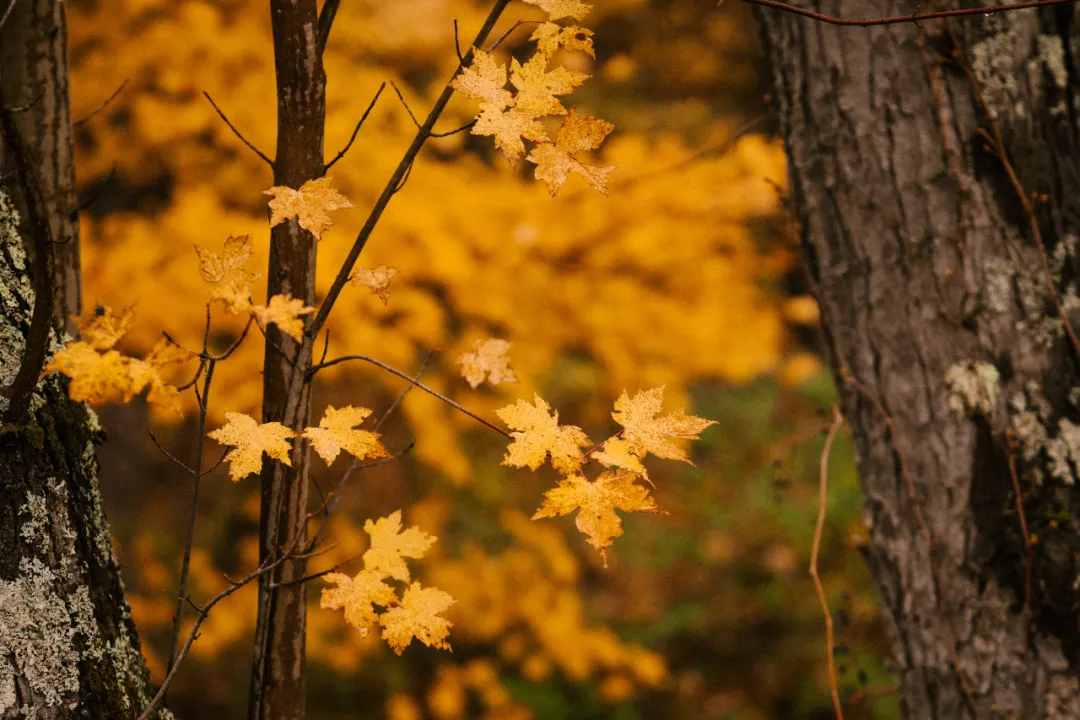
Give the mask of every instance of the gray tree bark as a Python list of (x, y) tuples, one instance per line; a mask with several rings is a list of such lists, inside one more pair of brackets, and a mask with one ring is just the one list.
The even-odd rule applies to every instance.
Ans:
[[(1060, 719), (1080, 717), (1080, 492), (1080, 355), (1069, 331), (1080, 326), (1080, 157), (1078, 151), (1080, 16), (1072, 5), (1006, 14), (863, 28), (832, 26), (773, 9), (756, 9), (772, 66), (781, 130), (789, 158), (791, 201), (808, 273), (821, 307), (824, 333), (844, 412), (853, 432), (870, 540), (868, 557), (892, 638), (891, 661), (905, 718), (983, 718)], [(911, 15), (913, 1), (803, 0), (796, 5), (836, 16)]]
[[(66, 398), (66, 381), (54, 375), (33, 385), (34, 375), (29, 375), (29, 413), (0, 427), (0, 718), (133, 718), (147, 702), (150, 681), (122, 585), (98, 491), (95, 446), (105, 436), (91, 410)], [(0, 32), (0, 79), (8, 102), (23, 106), (16, 114), (18, 134), (38, 185), (51, 236), (57, 239), (54, 286), (60, 289), (55, 297), (35, 299), (17, 205), (5, 188), (19, 189), (19, 172), (6, 173), (0, 193), (0, 387), (10, 388), (25, 358), (35, 301), (52, 304), (53, 328), (46, 333), (49, 353), (62, 344), (61, 318), (78, 311), (78, 240), (74, 198), (74, 178), (63, 3), (44, 0), (27, 0), (17, 4)], [(0, 147), (0, 167), (10, 168), (14, 159)], [(0, 397), (0, 415), (8, 409), (7, 395)]]
[[(149, 677), (125, 597), (100, 500), (94, 446), (105, 437), (90, 409), (67, 398), (66, 383), (54, 374), (39, 383), (31, 399), (29, 415), (23, 424), (0, 426), (0, 718), (32, 717), (41, 720), (76, 718), (131, 718), (148, 702)], [(20, 368), (34, 300), (13, 204), (0, 189), (0, 382), (6, 385)], [(50, 339), (53, 348), (59, 347), (60, 335), (54, 330)]]

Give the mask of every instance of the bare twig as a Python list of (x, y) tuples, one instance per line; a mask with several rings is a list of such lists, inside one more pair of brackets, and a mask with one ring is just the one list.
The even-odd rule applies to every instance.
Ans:
[(231, 122), (207, 92), (203, 90), (203, 94), (210, 103), (220, 117), (238, 138), (251, 150), (256, 154), (273, 169), (274, 167), (274, 162), (260, 150), (245, 138), (235, 126)]
[(9, 4), (2, 17), (0, 17), (0, 28), (2, 28), (7, 21), (13, 10), (18, 0), (10, 0)]
[(413, 112), (408, 104), (401, 91), (395, 83), (391, 81), (391, 84), (401, 103), (404, 106), (417, 129), (421, 129), (422, 125)]
[(385, 87), (386, 83), (384, 81), (380, 86), (370, 103), (355, 127), (353, 132), (348, 142), (325, 166), (324, 172), (328, 170), (346, 154), (351, 147), (357, 136), (357, 135), (363, 124), (373, 109)]
[[(464, 59), (460, 48), (459, 31), (458, 22), (456, 18), (453, 21), (455, 49), (458, 60), (459, 58), (459, 63), (464, 63)], [(14, 3), (14, 0), (11, 1)]]
[(96, 202), (103, 192), (115, 179), (117, 170), (115, 163), (110, 169), (104, 180), (96, 184), (92, 190), (84, 200), (80, 201), (76, 207), (71, 212), (70, 216), (72, 221), (76, 219), (79, 213), (87, 209)]
[(838, 407), (834, 405), (832, 409), (833, 413), (833, 421), (829, 427), (821, 453), (820, 462), (819, 493), (819, 504), (810, 558), (809, 571), (823, 612), (826, 629), (826, 644), (830, 690), (837, 720), (843, 720), (843, 709), (839, 694), (836, 666), (834, 654), (834, 635), (833, 622), (825, 592), (818, 571), (818, 559), (827, 511), (827, 492), (829, 456), (834, 439), (844, 420)]
[(841, 18), (794, 6), (788, 3), (777, 0), (742, 0), (746, 3), (780, 10), (828, 24), (840, 26), (867, 26), (896, 24), (912, 22), (917, 24), (924, 20), (991, 14), (1058, 5), (1073, 4), (1080, 0), (1033, 0), (992, 7), (981, 7), (929, 12), (885, 17)]
[(109, 106), (120, 94), (128, 83), (129, 79), (125, 79), (113, 93), (100, 104), (86, 115), (74, 121), (72, 124), (75, 128), (87, 122)]
[[(208, 361), (203, 381), (203, 388), (199, 402), (199, 415), (196, 432), (193, 464), (189, 471), (192, 477), (192, 489), (179, 584), (169, 655), (169, 671), (175, 663), (183, 619), (184, 601), (188, 594), (190, 562), (193, 549), (197, 515), (197, 509), (201, 479), (205, 473), (201, 471), (203, 450), (206, 434), (206, 424), (208, 408), (208, 399), (216, 363), (213, 359)], [(209, 317), (206, 325), (209, 329)]]
[(369, 356), (356, 354), (343, 356), (334, 359), (311, 367), (308, 372), (311, 376), (320, 370), (346, 361), (357, 360), (367, 362), (381, 368), (406, 380), (452, 407), (502, 435), (507, 438), (511, 437), (510, 433), (497, 425), (478, 415), (456, 402), (435, 390), (414, 379), (407, 374), (400, 370)]
[(1023, 615), (1025, 623), (1025, 653), (1030, 652), (1029, 641), (1030, 637), (1032, 613), (1031, 606), (1033, 554), (1034, 545), (1030, 536), (1023, 504), (1023, 495), (1016, 468), (1012, 446), (1010, 442), (1011, 438), (1007, 436), (1004, 443), (1008, 466), (1013, 488), (1017, 513), (1025, 549), (1025, 589), (1023, 609)]
[(44, 367), (51, 324), (52, 300), (55, 290), (54, 266), (55, 262), (54, 239), (42, 194), (40, 181), (30, 150), (24, 143), (2, 88), (0, 86), (0, 128), (5, 146), (15, 166), (26, 206), (30, 233), (35, 255), (33, 266), (33, 286), (37, 300), (34, 305), (24, 351), (19, 368), (11, 384), (0, 391), (8, 399), (9, 404), (2, 418), (5, 423), (17, 424), (21, 422), (29, 408), (30, 401)]
[(524, 20), (520, 20), (515, 23), (487, 49), (488, 54), (496, 49), (519, 27), (529, 24), (540, 25), (542, 21)]
[(167, 457), (171, 461), (189, 474), (193, 472), (193, 469), (174, 455), (160, 443), (151, 429), (147, 427), (147, 432), (152, 441), (161, 453)]
[(283, 587), (305, 583), (339, 570), (341, 566), (361, 556), (364, 553), (356, 553), (340, 561), (333, 566), (322, 571), (305, 576), (288, 582), (280, 583), (271, 583), (270, 587), (275, 588)]

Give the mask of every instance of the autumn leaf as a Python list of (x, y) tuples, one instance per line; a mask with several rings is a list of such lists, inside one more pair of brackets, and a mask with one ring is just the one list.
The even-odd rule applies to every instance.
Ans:
[(634, 451), (634, 446), (630, 441), (617, 437), (606, 440), (601, 449), (591, 453), (592, 457), (605, 466), (619, 468), (640, 475), (651, 484), (646, 469), (642, 463), (640, 458)]
[(410, 574), (404, 558), (420, 558), (437, 539), (415, 527), (410, 527), (401, 532), (401, 511), (399, 510), (386, 517), (373, 522), (369, 519), (365, 522), (364, 529), (371, 537), (371, 545), (362, 558), (367, 569), (403, 582), (409, 582)]
[(112, 349), (120, 338), (130, 330), (135, 318), (135, 306), (129, 306), (123, 310), (119, 316), (113, 314), (112, 309), (106, 306), (97, 306), (93, 311), (80, 317), (72, 316), (82, 341), (94, 349), (99, 351)]
[(451, 650), (446, 638), (453, 623), (437, 615), (452, 605), (455, 601), (451, 595), (435, 588), (424, 588), (417, 582), (406, 589), (399, 606), (391, 608), (381, 615), (380, 622), (384, 628), (383, 637), (399, 656), (415, 637), (429, 647)]
[(535, 117), (513, 108), (507, 110), (486, 103), (481, 106), (481, 111), (471, 131), (474, 135), (494, 137), (496, 147), (500, 150), (511, 165), (515, 165), (526, 150), (522, 138), (537, 142), (545, 142), (550, 144), (545, 128)]
[(226, 239), (222, 254), (194, 245), (199, 260), (201, 276), (205, 282), (213, 286), (211, 292), (211, 300), (218, 300), (224, 303), (228, 312), (235, 314), (244, 313), (250, 306), (250, 285), (260, 276), (245, 269), (246, 264), (252, 255), (250, 235), (237, 236)]
[(397, 597), (392, 587), (383, 582), (387, 575), (364, 568), (353, 578), (341, 573), (330, 573), (324, 576), (324, 582), (338, 585), (333, 588), (323, 588), (320, 601), (320, 607), (326, 609), (337, 609), (344, 608), (345, 621), (360, 630), (365, 637), (369, 626), (378, 623), (379, 615), (372, 605), (389, 606), (397, 603)]
[(543, 53), (536, 53), (523, 65), (514, 59), (511, 66), (511, 82), (518, 90), (514, 103), (515, 110), (533, 118), (554, 114), (564, 115), (568, 112), (556, 96), (570, 93), (589, 77), (587, 74), (561, 67), (548, 70), (549, 57)]
[(248, 475), (260, 471), (263, 453), (291, 467), (290, 453), (291, 446), (288, 440), (296, 436), (294, 432), (280, 423), (274, 422), (260, 424), (244, 413), (225, 412), (227, 425), (208, 433), (209, 437), (224, 445), (233, 447), (225, 457), (225, 462), (229, 463), (230, 478), (235, 482)]
[(270, 224), (271, 228), (296, 216), (301, 227), (309, 231), (317, 240), (321, 239), (321, 235), (332, 226), (332, 221), (328, 215), (329, 211), (352, 207), (348, 199), (331, 186), (331, 178), (327, 176), (305, 182), (298, 191), (286, 186), (275, 186), (263, 192), (274, 197), (269, 202), (271, 213)]
[(303, 341), (303, 323), (300, 316), (315, 312), (315, 308), (304, 305), (302, 300), (293, 298), (289, 295), (278, 294), (273, 296), (267, 306), (259, 305), (252, 305), (251, 310), (257, 319), (264, 327), (270, 324), (276, 324), (280, 331), (290, 336), (298, 343)]
[(610, 123), (590, 116), (578, 114), (575, 109), (571, 109), (559, 132), (555, 143), (543, 143), (536, 146), (529, 155), (527, 159), (537, 164), (535, 177), (546, 182), (553, 198), (572, 172), (581, 176), (594, 188), (606, 194), (608, 187), (608, 174), (616, 168), (586, 165), (573, 158), (574, 153), (597, 148), (614, 127)]
[(392, 278), (400, 272), (394, 266), (380, 265), (371, 269), (360, 267), (349, 276), (352, 286), (369, 288), (372, 294), (377, 295), (385, 306), (391, 294), (388, 288)]
[(493, 56), (474, 46), (473, 51), (473, 60), (470, 66), (462, 71), (451, 83), (452, 87), (471, 99), (480, 100), (497, 109), (504, 109), (512, 103), (513, 95), (506, 89), (507, 75), (506, 65), (498, 62)]
[(659, 512), (647, 488), (634, 484), (634, 474), (606, 471), (592, 483), (579, 473), (562, 478), (558, 486), (546, 492), (544, 502), (532, 519), (560, 516), (579, 511), (575, 521), (577, 528), (587, 536), (589, 544), (602, 552), (612, 544), (614, 538), (622, 536), (623, 532), (621, 520), (614, 510), (629, 512)]
[(539, 395), (535, 395), (533, 405), (519, 399), (516, 404), (503, 407), (495, 412), (515, 432), (511, 432), (512, 440), (502, 464), (518, 467), (528, 467), (533, 470), (537, 469), (550, 453), (552, 465), (563, 474), (573, 473), (579, 468), (583, 458), (580, 448), (590, 445), (590, 440), (581, 428), (574, 426), (558, 426), (558, 411), (549, 416), (550, 407)]
[(592, 5), (581, 0), (524, 0), (528, 3), (536, 6), (548, 12), (551, 20), (555, 20), (565, 17), (571, 17), (579, 21), (583, 19), (592, 9)]
[(594, 58), (595, 54), (592, 37), (594, 33), (588, 29), (574, 25), (568, 26), (562, 26), (553, 22), (544, 22), (535, 30), (529, 39), (536, 42), (541, 53), (550, 56), (554, 55), (560, 48), (570, 51), (581, 51)]
[(168, 367), (185, 363), (193, 359), (196, 355), (162, 337), (157, 343), (145, 359), (130, 358), (129, 363), (129, 374), (131, 382), (125, 397), (125, 402), (149, 386), (147, 401), (167, 408), (179, 414), (178, 393), (177, 388), (166, 382), (162, 373)]
[(53, 358), (43, 369), (43, 374), (60, 373), (68, 376), (71, 380), (68, 390), (69, 397), (74, 400), (87, 402), (97, 405), (121, 400), (128, 395), (131, 385), (127, 359), (114, 349), (100, 354), (89, 342), (77, 341), (70, 343), (54, 354)]
[(698, 439), (699, 433), (716, 422), (689, 415), (681, 408), (661, 417), (656, 417), (661, 410), (664, 386), (646, 391), (640, 391), (631, 399), (625, 390), (614, 405), (613, 419), (624, 427), (623, 438), (632, 443), (635, 453), (642, 457), (647, 452), (662, 458), (684, 461), (691, 464), (685, 451), (670, 439)]
[(377, 433), (355, 429), (355, 426), (360, 424), (373, 412), (367, 408), (347, 406), (337, 409), (332, 406), (328, 406), (318, 427), (308, 427), (300, 434), (311, 441), (313, 449), (328, 465), (332, 464), (341, 451), (344, 450), (359, 460), (389, 456), (381, 442)]
[(471, 352), (462, 354), (457, 361), (462, 366), (461, 374), (469, 383), (471, 387), (476, 388), (487, 378), (493, 385), (497, 385), (501, 382), (516, 382), (517, 378), (513, 370), (510, 366), (510, 358), (506, 355), (512, 344), (507, 341), (493, 338), (475, 340)]

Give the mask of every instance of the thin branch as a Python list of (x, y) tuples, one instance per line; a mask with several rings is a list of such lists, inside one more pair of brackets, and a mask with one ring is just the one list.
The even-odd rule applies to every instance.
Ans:
[[(460, 46), (458, 22), (456, 18), (453, 21), (454, 33), (455, 51), (460, 63), (464, 64), (464, 60)], [(15, 0), (12, 0), (13, 5)]]
[(1005, 444), (1008, 465), (1014, 493), (1017, 513), (1025, 549), (1025, 588), (1023, 610), (1023, 615), (1025, 623), (1025, 654), (1030, 652), (1029, 642), (1030, 638), (1032, 614), (1031, 604), (1033, 555), (1034, 545), (1030, 536), (1023, 501), (1023, 495), (1017, 472), (1011, 441), (1013, 438), (1006, 437)]
[(226, 359), (231, 356), (244, 340), (255, 320), (255, 315), (250, 315), (247, 322), (237, 339), (225, 349), (222, 353), (215, 355), (207, 353), (207, 359), (213, 361), (221, 361)]
[(9, 404), (2, 418), (4, 422), (14, 424), (21, 423), (29, 407), (31, 398), (44, 368), (51, 325), (52, 299), (55, 291), (54, 267), (55, 263), (54, 239), (42, 194), (40, 181), (30, 150), (25, 146), (13, 114), (9, 108), (2, 87), (0, 87), (0, 128), (5, 146), (15, 166), (22, 189), (35, 256), (33, 267), (33, 286), (36, 298), (25, 343), (25, 349), (17, 372), (11, 384), (0, 391), (8, 399)]
[[(194, 453), (194, 460), (190, 473), (192, 477), (192, 490), (182, 562), (169, 656), (168, 667), (170, 671), (176, 661), (176, 654), (183, 620), (184, 600), (187, 597), (191, 556), (193, 549), (197, 515), (197, 509), (201, 479), (204, 474), (201, 470), (208, 406), (208, 399), (216, 363), (214, 360), (209, 360), (203, 381), (203, 389), (200, 399)], [(210, 326), (208, 313), (207, 328)]]
[(358, 360), (370, 363), (402, 378), (454, 408), (507, 438), (511, 437), (509, 432), (495, 424), (469, 410), (446, 396), (414, 379), (407, 374), (400, 370), (369, 356), (356, 354), (343, 356), (314, 366), (309, 369), (309, 375), (313, 375), (320, 370), (347, 361)]
[(541, 25), (542, 21), (524, 20), (520, 20), (515, 23), (488, 48), (487, 52), (490, 53), (496, 49), (518, 28), (523, 25), (530, 24)]
[(130, 79), (125, 79), (115, 91), (105, 100), (86, 115), (76, 120), (72, 123), (73, 127), (77, 127), (87, 122), (109, 106), (122, 92)]
[(382, 92), (385, 88), (386, 83), (383, 82), (355, 127), (353, 132), (347, 144), (336, 154), (334, 158), (327, 163), (325, 163), (324, 172), (329, 170), (335, 163), (342, 159), (351, 147), (356, 138), (359, 131), (376, 104)]
[[(451, 82), (471, 61), (474, 53), (471, 47), (456, 68), (432, 107), (423, 125), (418, 131), (370, 212), (312, 322), (306, 330), (304, 342), (297, 357), (301, 358), (300, 367), (306, 365), (312, 355), (314, 339), (318, 336), (348, 279), (359, 256), (369, 239), (407, 170), (419, 153), (454, 92)], [(473, 45), (481, 46), (511, 0), (495, 0), (492, 9), (478, 33)], [(287, 422), (292, 421), (298, 408), (296, 400), (291, 399), (284, 415)], [(303, 372), (298, 367), (295, 372)]]
[(270, 588), (277, 588), (301, 584), (308, 582), (339, 570), (341, 566), (363, 555), (363, 553), (356, 553), (338, 562), (333, 566), (325, 570), (302, 577), (288, 582), (280, 583), (271, 583)]
[(2, 17), (0, 17), (0, 28), (2, 28), (9, 18), (18, 0), (10, 0), (7, 8)]
[(394, 189), (392, 194), (396, 194), (402, 190), (405, 186), (411, 175), (413, 164), (410, 164), (397, 187)]
[(407, 111), (414, 124), (418, 130), (422, 129), (422, 125), (413, 112), (404, 97), (401, 91), (395, 83), (391, 81), (391, 84), (397, 95), (401, 103)]
[(788, 3), (777, 0), (742, 0), (746, 3), (780, 10), (828, 24), (840, 26), (866, 26), (899, 24), (911, 22), (916, 24), (924, 20), (991, 14), (1058, 5), (1073, 4), (1080, 0), (1033, 0), (992, 7), (985, 7), (958, 9), (884, 17), (842, 18), (828, 15), (794, 6)]
[(210, 103), (220, 117), (238, 138), (250, 149), (254, 152), (273, 169), (275, 164), (271, 159), (245, 138), (235, 126), (231, 122), (208, 93), (204, 89), (203, 94)]
[(472, 128), (477, 122), (475, 119), (453, 130), (440, 133), (431, 133), (429, 137), (436, 138), (442, 138), (451, 136)]
[(152, 441), (162, 454), (166, 456), (171, 461), (189, 474), (193, 473), (193, 469), (174, 455), (160, 443), (151, 429), (147, 427), (147, 432)]
[(826, 644), (830, 690), (837, 720), (843, 720), (843, 709), (839, 694), (834, 649), (835, 644), (833, 622), (825, 592), (818, 571), (818, 559), (827, 511), (827, 490), (829, 457), (834, 438), (845, 420), (835, 404), (832, 409), (833, 413), (833, 420), (828, 430), (820, 456), (819, 504), (811, 552), (809, 570), (823, 613), (826, 627)]

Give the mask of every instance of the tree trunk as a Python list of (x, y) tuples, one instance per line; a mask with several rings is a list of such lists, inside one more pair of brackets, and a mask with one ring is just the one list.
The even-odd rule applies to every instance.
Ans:
[[(325, 82), (319, 41), (316, 0), (271, 0), (278, 106), (278, 132), (273, 184), (297, 189), (307, 181), (324, 175), (323, 148), (325, 114)], [(306, 628), (305, 583), (288, 584), (306, 575), (306, 561), (290, 560), (259, 578), (258, 614), (248, 717), (252, 720), (276, 720), (302, 718), (305, 713), (305, 658)], [(300, 439), (294, 445), (290, 468), (268, 458), (262, 469), (260, 548), (262, 560), (281, 552), (306, 531), (309, 447)], [(291, 427), (298, 431), (308, 424), (308, 385), (305, 370), (309, 359), (299, 358), (299, 345), (272, 325), (267, 331), (264, 371), (263, 422), (283, 422), (288, 406), (297, 407)], [(267, 297), (285, 293), (312, 306), (315, 298), (316, 240), (293, 219), (272, 228)]]
[[(66, 383), (54, 374), (37, 385), (25, 424), (0, 427), (0, 718), (131, 718), (148, 702), (149, 677), (125, 597), (99, 496), (94, 445), (104, 438), (92, 410), (67, 398)], [(0, 191), (0, 341), (0, 378), (8, 382), (21, 364), (34, 299), (11, 200)], [(58, 345), (60, 336), (54, 332), (49, 341)]]
[[(767, 7), (756, 9), (770, 57), (806, 269), (821, 307), (823, 328), (845, 415), (854, 435), (870, 540), (868, 556), (892, 638), (891, 661), (905, 718), (1080, 718), (1080, 498), (1075, 483), (1080, 470), (1080, 348), (1069, 334), (1080, 325), (1080, 299), (1075, 292), (1080, 260), (1080, 157), (1078, 149), (1080, 18), (1072, 6), (873, 27), (836, 27)], [(867, 4), (856, 0), (803, 0), (798, 6), (836, 16), (911, 15), (915, 3), (903, 0)]]
[[(95, 416), (85, 405), (68, 400), (65, 381), (55, 374), (35, 385), (27, 413), (18, 423), (0, 426), (0, 718), (131, 718), (146, 705), (150, 681), (123, 589), (99, 495), (94, 445), (104, 438)], [(0, 78), (9, 102), (24, 106), (17, 114), (21, 136), (40, 187), (52, 236), (59, 239), (54, 286), (60, 289), (52, 308), (54, 319), (78, 311), (78, 241), (74, 199), (74, 178), (63, 4), (42, 0), (27, 0), (16, 5), (0, 33)], [(23, 363), (35, 300), (15, 202), (0, 188), (0, 386), (9, 387)], [(54, 329), (47, 331), (49, 348), (60, 347), (61, 333)], [(0, 167), (10, 167), (6, 151), (0, 155)], [(5, 187), (18, 186), (16, 180), (4, 180)], [(0, 411), (6, 410), (9, 400), (2, 397)]]
[[(22, 137), (29, 139), (36, 156), (43, 196), (56, 246), (54, 317), (64, 324), (71, 315), (81, 315), (81, 300), (78, 221), (68, 70), (65, 3), (54, 0), (20, 0), (14, 6), (0, 34), (0, 79), (4, 84), (8, 101), (26, 108), (16, 114)], [(25, 207), (16, 193), (15, 201), (22, 217), (26, 218)], [(12, 171), (9, 158), (2, 166), (5, 174)], [(9, 3), (3, 2), (2, 15)]]

